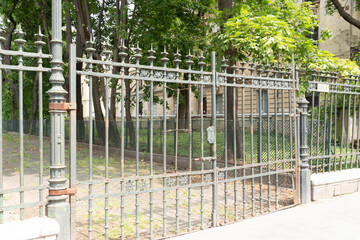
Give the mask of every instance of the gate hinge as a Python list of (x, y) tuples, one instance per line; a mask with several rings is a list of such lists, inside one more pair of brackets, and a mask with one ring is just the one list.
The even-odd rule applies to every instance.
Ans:
[(60, 195), (71, 195), (69, 196), (76, 195), (77, 193), (77, 188), (68, 188), (64, 190), (49, 190), (49, 195), (55, 196)]
[(76, 110), (76, 103), (49, 103), (49, 110), (62, 110), (64, 111), (69, 110)]

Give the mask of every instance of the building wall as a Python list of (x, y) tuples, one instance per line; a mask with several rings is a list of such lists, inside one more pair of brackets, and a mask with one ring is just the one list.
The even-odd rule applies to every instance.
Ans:
[[(347, 22), (336, 12), (331, 16), (326, 14), (325, 6), (326, 4), (326, 0), (321, 0), (319, 5), (318, 16), (320, 24), (319, 29), (330, 28), (333, 30), (333, 37), (319, 44), (320, 49), (329, 51), (341, 58), (350, 58), (350, 47), (357, 46), (359, 38), (360, 32), (357, 28), (353, 27)], [(341, 0), (340, 1), (348, 13), (350, 14), (351, 9), (350, 2), (353, 1)], [(359, 19), (359, 12), (353, 10), (352, 17)]]
[[(82, 76), (81, 83), (82, 98), (83, 108), (83, 113), (84, 119), (89, 119), (89, 88), (88, 79)], [(174, 117), (176, 114), (176, 96), (172, 97), (166, 99), (167, 104), (168, 108), (167, 107), (166, 113), (168, 117)], [(150, 117), (150, 101), (142, 101), (143, 96), (143, 92), (141, 90), (139, 93), (140, 101), (142, 104), (142, 109), (140, 117)], [(192, 96), (192, 100), (191, 111), (193, 115), (200, 115), (200, 111), (199, 99), (195, 98), (195, 94), (193, 91)], [(156, 117), (161, 117), (163, 114), (163, 105), (159, 103), (154, 103), (153, 116)], [(154, 86), (154, 96), (159, 98), (161, 101), (163, 98), (163, 90), (162, 86)], [(121, 119), (121, 103), (117, 101), (116, 105), (116, 115), (117, 119)], [(136, 115), (136, 107), (132, 105), (131, 110), (131, 114), (134, 118)], [(133, 90), (132, 94), (134, 100), (135, 98), (135, 82), (133, 82), (131, 88), (132, 86)], [(104, 102), (102, 98), (100, 99), (103, 112), (105, 114)], [(111, 94), (111, 89), (109, 89), (109, 97)], [(93, 111), (93, 117), (95, 116)], [(119, 92), (122, 90), (118, 90)]]
[[(322, 30), (327, 28), (332, 29), (333, 33), (333, 37), (330, 39), (323, 42), (319, 43), (319, 49), (328, 51), (341, 58), (350, 58), (350, 47), (356, 47), (358, 44), (360, 32), (356, 27), (353, 27), (340, 16), (337, 11), (332, 15), (327, 15), (325, 7), (327, 0), (312, 0), (315, 5), (315, 11), (319, 21), (319, 39)], [(340, 2), (345, 9), (347, 13), (351, 14), (351, 0), (340, 0)], [(353, 6), (352, 16), (357, 19), (360, 19), (359, 12), (354, 9)], [(305, 1), (303, 0), (296, 0), (297, 4)]]

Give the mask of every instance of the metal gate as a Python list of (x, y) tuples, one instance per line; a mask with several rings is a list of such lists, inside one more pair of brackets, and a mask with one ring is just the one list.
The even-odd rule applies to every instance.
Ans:
[[(214, 52), (194, 56), (190, 53), (182, 57), (180, 53), (171, 49), (171, 55), (164, 48), (159, 55), (149, 45), (146, 58), (138, 45), (130, 52), (124, 46), (120, 47), (121, 62), (111, 61), (110, 46), (105, 44), (101, 60), (93, 59), (94, 49), (89, 41), (87, 48), (88, 58), (76, 58), (76, 47), (71, 44), (69, 64), (70, 78), (69, 103), (65, 103), (62, 51), (61, 28), (55, 27), (52, 33), (52, 54), (42, 54), (43, 43), (41, 31), (37, 36), (37, 53), (23, 51), (23, 33), (20, 29), (19, 37), (15, 40), (19, 47), (16, 51), (2, 49), (5, 38), (0, 37), (0, 77), (7, 69), (18, 73), (19, 93), (19, 112), (23, 113), (23, 73), (32, 71), (39, 74), (39, 157), (30, 163), (39, 169), (25, 168), (29, 163), (25, 158), (25, 136), (23, 114), (19, 114), (19, 128), (10, 130), (19, 133), (19, 160), (18, 187), (14, 187), (14, 180), (3, 174), (3, 166), (9, 169), (9, 158), (0, 151), (0, 223), (8, 219), (9, 212), (19, 210), (21, 220), (26, 218), (26, 210), (32, 207), (38, 208), (40, 216), (48, 216), (57, 219), (63, 229), (60, 234), (61, 239), (119, 239), (162, 238), (220, 225), (298, 204), (298, 168), (297, 145), (296, 102), (295, 92), (298, 88), (298, 72), (295, 68), (248, 63), (238, 63), (230, 67), (225, 59), (217, 60)], [(43, 126), (42, 105), (42, 74), (50, 73), (50, 118), (49, 131)], [(84, 88), (83, 96), (88, 95), (88, 122), (76, 122), (76, 88)], [(110, 121), (109, 96), (115, 85), (119, 99), (118, 121)], [(358, 161), (353, 160), (353, 146), (351, 152), (322, 156), (326, 159), (344, 159), (345, 165), (334, 164), (343, 168), (357, 165)], [(93, 94), (101, 94), (100, 110), (105, 113), (105, 121), (94, 121), (94, 117)], [(343, 83), (329, 81), (331, 98), (336, 102), (338, 91), (348, 89)], [(60, 1), (53, 1), (53, 25), (61, 26)], [(347, 109), (355, 109), (359, 101), (347, 90), (346, 96), (353, 104)], [(27, 175), (36, 175), (36, 186), (26, 186)], [(144, 106), (148, 106), (146, 119), (139, 114)], [(3, 151), (3, 142), (2, 124), (0, 124), (0, 146)], [(51, 59), (51, 68), (43, 67), (43, 60)], [(65, 147), (66, 130), (69, 129), (69, 148)], [(76, 86), (77, 75), (87, 84)], [(39, 197), (28, 200), (26, 196), (32, 193)], [(15, 199), (19, 196), (19, 202), (8, 202), (9, 197)], [(180, 104), (184, 110), (186, 117), (180, 116)], [(344, 114), (354, 116), (350, 112), (342, 114), (342, 124), (345, 125)], [(49, 172), (49, 185), (43, 176)], [(69, 118), (69, 125), (65, 125), (66, 111)], [(43, 143), (47, 131), (50, 139), (45, 139), (49, 144)], [(24, 58), (29, 58), (38, 61), (24, 62)], [(79, 62), (83, 69), (75, 70)], [(10, 56), (14, 61), (4, 63)], [(316, 168), (327, 164), (321, 161)], [(132, 133), (136, 137), (132, 140), (128, 137)], [(356, 79), (347, 79), (346, 85)], [(118, 141), (114, 140), (118, 131)], [(47, 156), (51, 161), (43, 161)], [(85, 133), (85, 139), (79, 133)]]
[[(71, 197), (71, 228), (72, 238), (107, 239), (160, 238), (224, 224), (296, 204), (298, 195), (297, 188), (296, 100), (295, 91), (298, 87), (297, 70), (287, 67), (241, 63), (228, 67), (226, 59), (217, 62), (214, 51), (208, 56), (193, 56), (190, 52), (183, 61), (179, 52), (169, 55), (165, 48), (161, 53), (160, 65), (155, 67), (156, 53), (151, 46), (147, 53), (147, 64), (140, 63), (142, 51), (138, 46), (131, 51), (135, 54), (129, 56), (125, 46), (120, 47), (121, 62), (110, 61), (110, 46), (105, 45), (101, 60), (94, 60), (92, 43), (88, 42), (87, 58), (76, 58), (75, 45), (71, 45), (70, 73), (70, 101), (75, 103), (76, 76), (80, 75), (82, 79), (88, 83), (89, 115), (88, 125), (81, 126), (88, 134), (88, 144), (78, 143), (76, 150), (76, 115), (73, 110), (70, 115), (70, 139), (71, 143), (70, 166), (70, 188), (77, 188), (77, 197)], [(120, 123), (109, 122), (109, 95), (112, 90), (111, 84), (119, 82)], [(102, 101), (106, 122), (93, 121), (93, 94), (94, 84), (104, 84)], [(132, 144), (127, 143), (128, 124), (134, 125), (135, 140)], [(149, 106), (146, 128), (139, 113), (144, 104)], [(117, 129), (120, 133), (120, 143), (111, 149), (111, 136)], [(183, 121), (179, 116), (179, 104), (186, 102), (187, 118)], [(127, 118), (126, 101), (133, 101), (132, 116)], [(104, 146), (94, 145), (94, 139), (103, 134)], [(169, 115), (169, 109), (173, 106), (175, 110), (175, 117)], [(211, 66), (206, 66), (205, 57), (211, 58)], [(76, 71), (76, 63), (81, 63), (84, 68)], [(126, 93), (127, 87), (134, 89), (130, 95)], [(160, 106), (162, 114), (155, 113)]]

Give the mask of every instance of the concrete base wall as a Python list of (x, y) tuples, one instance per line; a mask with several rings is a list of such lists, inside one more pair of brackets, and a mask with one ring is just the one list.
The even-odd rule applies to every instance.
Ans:
[(13, 240), (57, 240), (60, 229), (58, 222), (54, 219), (44, 217), (42, 218), (36, 217), (22, 221), (13, 221), (2, 224), (0, 224), (0, 239)]
[(360, 169), (351, 169), (345, 170), (335, 172), (319, 174), (311, 174), (311, 197), (312, 201), (317, 201), (345, 194), (354, 193), (352, 192), (360, 191)]

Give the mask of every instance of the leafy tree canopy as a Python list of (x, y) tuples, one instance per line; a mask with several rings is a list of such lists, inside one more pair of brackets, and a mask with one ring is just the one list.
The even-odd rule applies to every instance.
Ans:
[[(325, 71), (335, 70), (340, 72), (344, 75), (355, 74), (360, 74), (360, 70), (356, 63), (347, 59), (339, 59), (329, 52), (320, 50), (317, 45), (316, 41), (308, 37), (319, 24), (316, 16), (313, 11), (313, 5), (309, 2), (305, 2), (297, 5), (294, 0), (262, 0), (246, 1), (236, 0), (229, 19), (224, 24), (224, 30), (214, 40), (222, 44), (216, 44), (220, 51), (225, 51), (230, 46), (235, 48), (237, 53), (235, 57), (239, 60), (247, 60), (251, 59), (254, 61), (276, 63), (285, 61), (290, 63), (293, 53), (296, 62), (301, 67), (309, 70), (314, 69)], [(331, 30), (324, 28), (321, 32), (321, 42), (331, 37)]]

